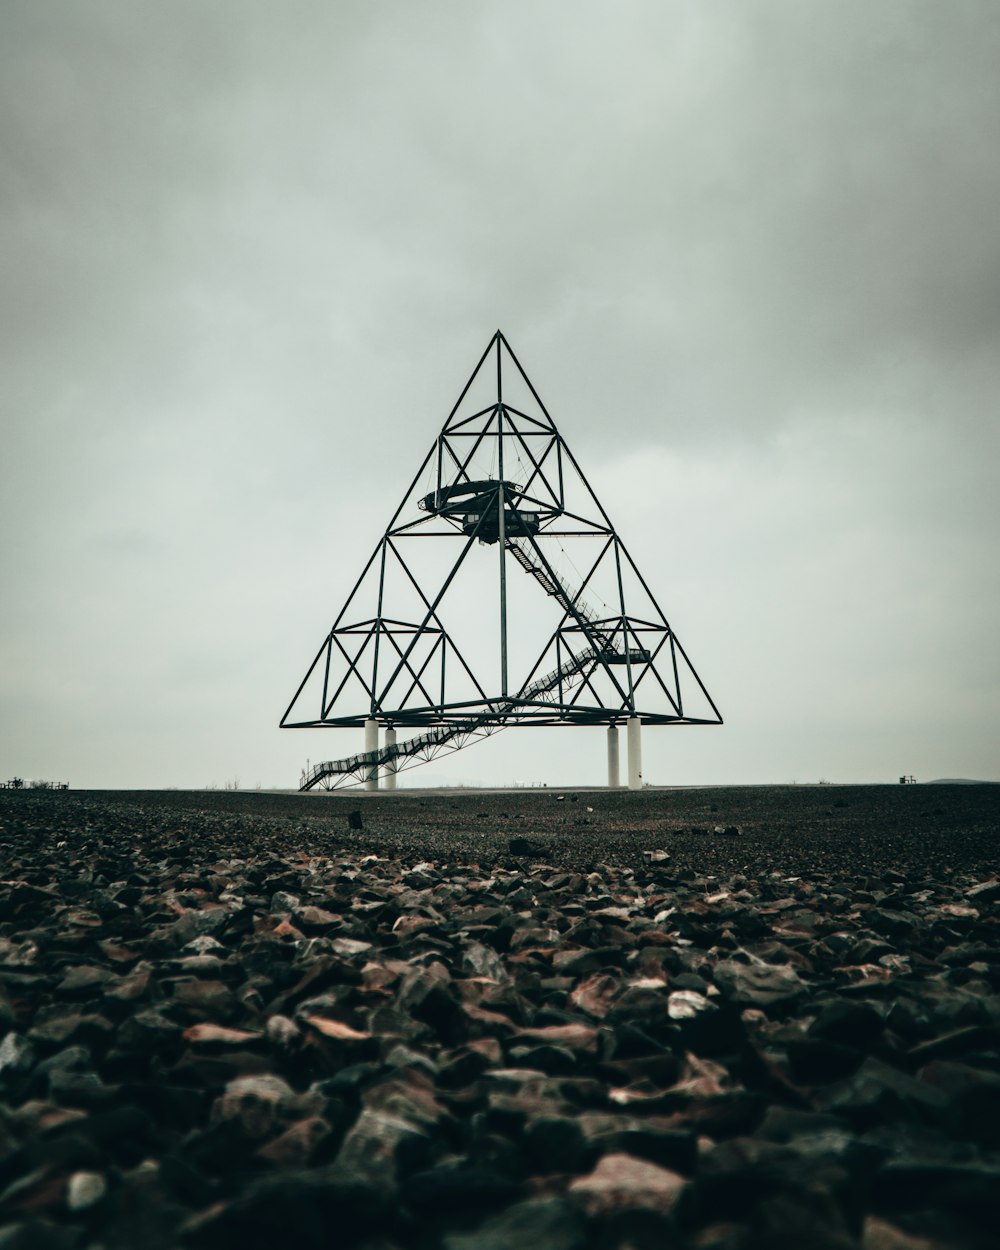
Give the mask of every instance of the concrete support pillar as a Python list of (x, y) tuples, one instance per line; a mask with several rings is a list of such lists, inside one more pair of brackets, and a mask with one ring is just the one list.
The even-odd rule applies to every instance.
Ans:
[[(366, 753), (378, 750), (378, 722), (373, 718), (367, 718), (364, 724), (364, 749)], [(376, 791), (379, 787), (379, 771), (377, 765), (368, 771), (364, 784), (365, 791)]]
[(608, 725), (607, 735), (608, 781), (608, 789), (616, 789), (620, 787), (619, 737), (617, 724)]
[[(393, 791), (396, 789), (396, 783), (397, 763), (396, 759), (391, 759), (386, 763), (385, 778), (385, 791)], [(384, 745), (388, 748), (396, 745), (397, 737), (395, 728), (386, 728), (385, 735)]]
[(628, 789), (633, 790), (639, 790), (642, 786), (641, 735), (641, 722), (639, 717), (628, 717), (627, 726), (628, 766)]

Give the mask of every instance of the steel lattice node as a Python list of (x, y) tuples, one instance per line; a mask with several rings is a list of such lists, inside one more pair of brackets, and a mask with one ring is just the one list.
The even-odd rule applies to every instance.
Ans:
[[(364, 728), (366, 750), (314, 765), (301, 778), (301, 789), (364, 783), (373, 789), (381, 773), (393, 787), (397, 773), (514, 725), (630, 725), (630, 742), (639, 725), (721, 725), (716, 706), (558, 429), (501, 332), (495, 332), (322, 644), (281, 721), (282, 728)], [(377, 746), (378, 726), (386, 731), (386, 745)]]

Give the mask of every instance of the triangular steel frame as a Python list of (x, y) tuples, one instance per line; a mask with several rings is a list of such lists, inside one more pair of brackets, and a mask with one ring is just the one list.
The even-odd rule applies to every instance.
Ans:
[[(280, 723), (283, 728), (359, 728), (372, 719), (385, 727), (423, 731), (397, 745), (318, 765), (302, 778), (302, 788), (360, 782), (382, 764), (397, 772), (511, 725), (616, 725), (633, 716), (648, 724), (720, 725), (723, 718), (583, 472), (500, 330), (492, 337), (301, 682)], [(446, 628), (440, 605), (477, 544), (499, 548), (500, 682), (481, 679)], [(508, 679), (507, 564), (513, 559), (563, 611), (525, 678), (512, 685)], [(406, 555), (415, 541), (433, 536), (459, 546), (440, 583), (425, 587)], [(579, 584), (572, 587), (551, 562), (552, 541), (587, 540), (599, 550)], [(611, 609), (599, 614), (587, 605), (587, 593), (599, 570), (616, 590)], [(401, 579), (417, 619), (404, 619), (385, 598), (388, 571)], [(482, 385), (495, 362), (496, 392), (485, 405), (466, 411), (474, 384)], [(504, 382), (512, 379), (527, 397), (520, 407), (504, 395)], [(626, 584), (641, 601), (641, 614), (631, 612), (626, 599)], [(660, 706), (644, 705), (645, 691), (656, 695)], [(695, 695), (697, 711), (685, 710), (685, 696)], [(519, 481), (508, 471), (516, 463)]]

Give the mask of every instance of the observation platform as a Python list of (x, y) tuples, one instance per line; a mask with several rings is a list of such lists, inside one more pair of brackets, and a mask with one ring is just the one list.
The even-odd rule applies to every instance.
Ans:
[(504, 531), (507, 538), (532, 535), (539, 531), (541, 515), (537, 510), (522, 511), (514, 504), (523, 494), (523, 488), (513, 482), (505, 480), (480, 480), (459, 483), (432, 491), (418, 501), (419, 508), (424, 511), (456, 520), (465, 534), (490, 544), (498, 542), (500, 537), (498, 496), (502, 491), (504, 498)]

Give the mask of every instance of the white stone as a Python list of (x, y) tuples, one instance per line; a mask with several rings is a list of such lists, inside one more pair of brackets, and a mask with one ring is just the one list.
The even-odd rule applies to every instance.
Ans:
[(107, 1183), (102, 1174), (96, 1172), (80, 1171), (73, 1174), (69, 1179), (67, 1193), (67, 1205), (70, 1211), (78, 1212), (87, 1210), (98, 1204), (104, 1197), (107, 1191)]

